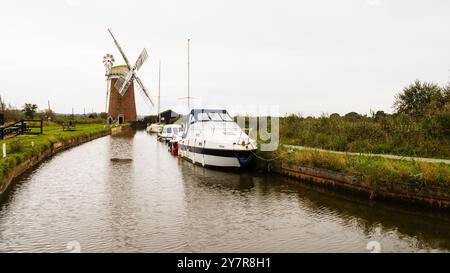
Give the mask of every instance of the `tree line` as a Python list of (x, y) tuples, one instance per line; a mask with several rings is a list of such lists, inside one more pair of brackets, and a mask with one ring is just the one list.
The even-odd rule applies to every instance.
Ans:
[[(62, 122), (64, 120), (70, 118), (79, 118), (81, 115), (59, 114), (50, 109), (44, 109), (40, 110), (36, 104), (32, 103), (26, 103), (20, 108), (15, 107), (9, 104), (8, 105), (2, 102), (0, 106), (1, 108), (1, 112), (4, 116), (4, 121), (6, 124), (15, 122), (19, 121), (23, 119), (43, 119), (46, 121)], [(87, 113), (86, 115), (82, 115), (82, 117), (87, 118), (98, 121), (99, 120), (106, 120), (107, 114), (103, 112), (101, 113), (94, 113)]]

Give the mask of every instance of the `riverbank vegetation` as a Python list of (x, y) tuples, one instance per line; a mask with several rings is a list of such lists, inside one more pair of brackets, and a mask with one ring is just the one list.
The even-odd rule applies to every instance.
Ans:
[(360, 176), (366, 181), (371, 183), (371, 185), (376, 185), (382, 183), (405, 183), (422, 186), (450, 186), (450, 165), (442, 163), (433, 163), (405, 160), (399, 160), (374, 156), (368, 156), (339, 154), (322, 151), (312, 150), (300, 150), (285, 148), (280, 148), (272, 155), (280, 162), (291, 163), (308, 167), (320, 168), (343, 173)]
[(294, 149), (282, 145), (271, 155), (279, 165), (282, 162), (302, 166), (329, 170), (341, 173), (359, 176), (372, 187), (386, 183), (404, 183), (421, 187), (432, 186), (450, 187), (450, 164), (389, 158), (378, 156), (370, 156), (340, 153), (335, 153), (331, 151), (378, 154), (388, 154), (404, 156), (450, 159), (450, 85), (443, 87), (430, 83), (415, 81), (396, 96), (393, 105), (394, 113), (390, 114), (380, 111), (365, 115), (352, 112), (342, 116), (338, 114), (324, 115), (317, 117), (303, 117), (299, 115), (290, 115), (280, 119), (280, 139), (282, 144), (286, 144), (318, 148), (326, 150), (302, 149)]
[(405, 156), (428, 157), (450, 159), (450, 85), (442, 87), (432, 83), (416, 81), (405, 88), (395, 98), (393, 106), (395, 110), (391, 115), (381, 111), (373, 112), (369, 115), (363, 115), (353, 112), (342, 116), (338, 114), (324, 115), (317, 117), (303, 117), (299, 115), (290, 115), (280, 119), (280, 139), (283, 144), (287, 144), (312, 147), (339, 151), (368, 153), (391, 154)]
[(74, 141), (85, 138), (108, 132), (110, 130), (110, 126), (103, 123), (91, 123), (87, 122), (83, 123), (77, 123), (75, 131), (63, 131), (61, 125), (53, 122), (46, 122), (44, 128), (42, 135), (22, 135), (2, 140), (1, 143), (6, 143), (6, 157), (0, 157), (0, 192), (14, 168), (21, 163), (51, 148), (53, 144), (61, 142)]

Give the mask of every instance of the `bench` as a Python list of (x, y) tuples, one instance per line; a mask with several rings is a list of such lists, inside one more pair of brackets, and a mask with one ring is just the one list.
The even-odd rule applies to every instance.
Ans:
[(72, 131), (76, 130), (76, 127), (75, 122), (71, 121), (67, 122), (65, 122), (62, 124), (63, 130), (64, 131)]

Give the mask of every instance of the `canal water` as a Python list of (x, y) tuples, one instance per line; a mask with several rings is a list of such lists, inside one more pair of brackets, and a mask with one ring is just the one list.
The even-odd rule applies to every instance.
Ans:
[[(83, 252), (369, 252), (366, 245), (375, 240), (383, 252), (448, 252), (450, 248), (450, 220), (445, 216), (413, 208), (406, 208), (392, 204), (370, 202), (347, 195), (310, 187), (302, 183), (285, 178), (265, 174), (237, 173), (222, 172), (199, 167), (170, 155), (165, 145), (144, 132), (140, 131), (120, 136), (109, 136), (95, 140), (59, 154), (23, 176), (0, 201), (0, 252), (67, 252), (74, 249)], [(112, 161), (111, 158), (132, 159)]]

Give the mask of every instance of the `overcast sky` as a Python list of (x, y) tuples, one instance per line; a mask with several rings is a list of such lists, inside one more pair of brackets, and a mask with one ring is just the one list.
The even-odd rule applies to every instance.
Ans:
[[(186, 40), (191, 37), (191, 90), (197, 104), (242, 106), (251, 105), (277, 105), (282, 113), (301, 113), (305, 115), (337, 112), (342, 114), (352, 111), (368, 113), (370, 109), (391, 112), (394, 95), (406, 85), (418, 78), (444, 85), (450, 78), (450, 0), (413, 1), (409, 0), (271, 1), (254, 0), (198, 1), (92, 1), (82, 0), (16, 1), (0, 0), (0, 93), (4, 101), (20, 106), (27, 102), (37, 103), (40, 108), (46, 108), (48, 99), (56, 112), (70, 112), (73, 106), (76, 113), (105, 110), (106, 85), (102, 57), (111, 52), (119, 65), (123, 61), (107, 32), (108, 27), (112, 28), (132, 63), (145, 46), (150, 57), (138, 73), (149, 88), (153, 97), (157, 96), (158, 61), (162, 60), (162, 109), (173, 108), (181, 112), (186, 102), (177, 98), (187, 96), (187, 57)], [(138, 114), (147, 114), (157, 111), (145, 105), (137, 93)]]

